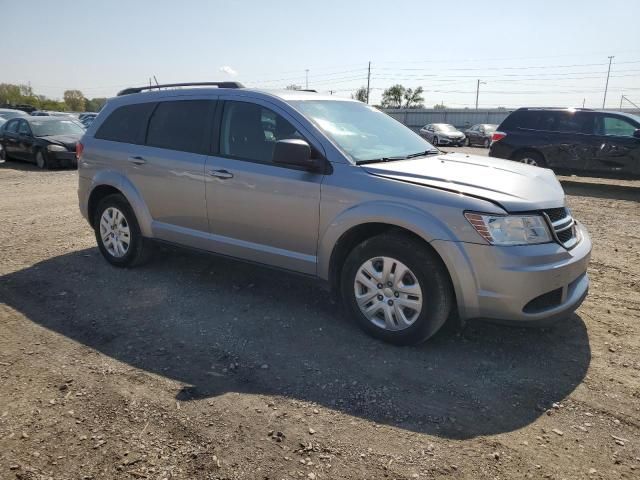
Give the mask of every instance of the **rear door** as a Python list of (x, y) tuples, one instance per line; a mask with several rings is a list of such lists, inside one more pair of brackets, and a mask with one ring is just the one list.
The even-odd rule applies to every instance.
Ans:
[(164, 240), (193, 245), (192, 239), (200, 234), (208, 232), (208, 221), (206, 212), (204, 170), (210, 143), (210, 136), (216, 102), (212, 99), (162, 100), (156, 105), (149, 119), (144, 145), (137, 154), (128, 156), (128, 177), (142, 195), (153, 220), (152, 228), (156, 237)]
[(213, 251), (309, 274), (315, 274), (319, 220), (320, 188), (324, 175), (272, 163), (272, 154), (276, 141), (293, 138), (305, 139), (317, 153), (322, 149), (305, 128), (280, 107), (259, 99), (225, 100), (219, 115), (219, 141), (213, 150), (219, 152), (208, 159), (206, 167), (207, 182), (206, 195)]
[(576, 171), (586, 170), (591, 153), (590, 134), (593, 130), (592, 123), (593, 119), (589, 114), (579, 111), (562, 110), (558, 111), (550, 110), (540, 112), (538, 128), (544, 135), (546, 141), (542, 145), (542, 150), (548, 165), (554, 168)]
[(596, 114), (593, 153), (589, 166), (591, 170), (602, 172), (634, 174), (640, 173), (640, 139), (633, 136), (636, 129), (640, 127), (624, 116), (606, 113)]

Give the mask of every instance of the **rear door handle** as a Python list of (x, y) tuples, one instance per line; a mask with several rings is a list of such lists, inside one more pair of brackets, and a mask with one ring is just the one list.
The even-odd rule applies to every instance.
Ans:
[(222, 169), (220, 170), (210, 170), (209, 173), (211, 176), (222, 179), (226, 179), (233, 178), (233, 174), (232, 173), (227, 171), (227, 170)]
[(146, 163), (146, 161), (143, 157), (139, 156), (132, 156), (128, 158), (128, 161), (136, 165), (142, 165)]

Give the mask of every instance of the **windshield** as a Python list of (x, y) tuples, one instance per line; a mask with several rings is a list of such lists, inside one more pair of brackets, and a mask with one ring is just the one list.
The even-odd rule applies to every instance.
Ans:
[(436, 124), (435, 126), (436, 130), (444, 132), (456, 132), (457, 130), (454, 126), (447, 124)]
[(439, 152), (434, 147), (411, 130), (381, 111), (359, 102), (336, 101), (330, 100), (297, 100), (289, 102), (308, 118), (331, 139), (355, 162), (362, 162), (395, 157), (405, 157), (425, 152)]
[(8, 120), (17, 117), (22, 117), (27, 116), (26, 114), (19, 112), (4, 111), (0, 111), (0, 117), (6, 119), (4, 120)]
[(39, 137), (59, 135), (82, 135), (84, 132), (83, 128), (73, 121), (69, 120), (53, 120), (49, 121), (31, 121), (30, 124), (34, 132), (34, 136)]
[(497, 127), (496, 125), (488, 124), (489, 125), (484, 125), (484, 128), (485, 132), (493, 132), (495, 131)]

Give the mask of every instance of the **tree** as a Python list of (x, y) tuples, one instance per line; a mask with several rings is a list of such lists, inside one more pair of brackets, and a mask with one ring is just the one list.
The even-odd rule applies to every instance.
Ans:
[(291, 84), (285, 87), (288, 90), (302, 90), (302, 87), (299, 85), (293, 84)]
[(411, 88), (406, 89), (404, 93), (404, 98), (406, 102), (405, 104), (405, 108), (422, 108), (424, 105), (424, 98), (422, 97), (423, 89), (420, 85), (414, 90)]
[(0, 104), (6, 104), (13, 105), (21, 103), (22, 96), (21, 93), (20, 86), (11, 84), (2, 83), (0, 86)]
[(81, 91), (77, 90), (68, 90), (64, 92), (63, 98), (65, 103), (69, 109), (69, 110), (79, 112), (85, 111), (85, 100), (84, 96)]
[(94, 98), (90, 100), (89, 99), (85, 99), (85, 111), (92, 112), (96, 112), (100, 111), (106, 102), (108, 100), (105, 98)]
[(383, 108), (402, 108), (402, 102), (406, 89), (401, 84), (397, 84), (388, 88), (383, 92), (381, 105), (382, 104)]
[(368, 99), (367, 96), (367, 88), (363, 86), (359, 88), (351, 95), (351, 98), (359, 101), (365, 103), (367, 103)]
[(438, 104), (437, 104), (432, 107), (436, 110), (444, 110), (448, 108), (447, 106), (442, 103)]

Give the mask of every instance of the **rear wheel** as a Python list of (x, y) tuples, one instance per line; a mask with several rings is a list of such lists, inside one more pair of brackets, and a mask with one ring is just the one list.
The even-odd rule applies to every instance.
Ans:
[(108, 262), (117, 267), (132, 267), (143, 263), (149, 258), (151, 249), (150, 241), (143, 237), (133, 210), (122, 194), (112, 194), (101, 200), (95, 212), (93, 225), (98, 246), (102, 254)]
[(546, 167), (546, 163), (542, 155), (536, 152), (529, 151), (525, 151), (520, 153), (516, 155), (514, 159), (519, 162), (534, 166), (541, 167)]
[(397, 345), (417, 344), (427, 339), (437, 332), (447, 319), (453, 305), (453, 296), (448, 273), (439, 258), (420, 242), (402, 234), (392, 233), (374, 237), (357, 246), (348, 256), (341, 274), (341, 289), (343, 300), (348, 310), (366, 332), (375, 337)]

